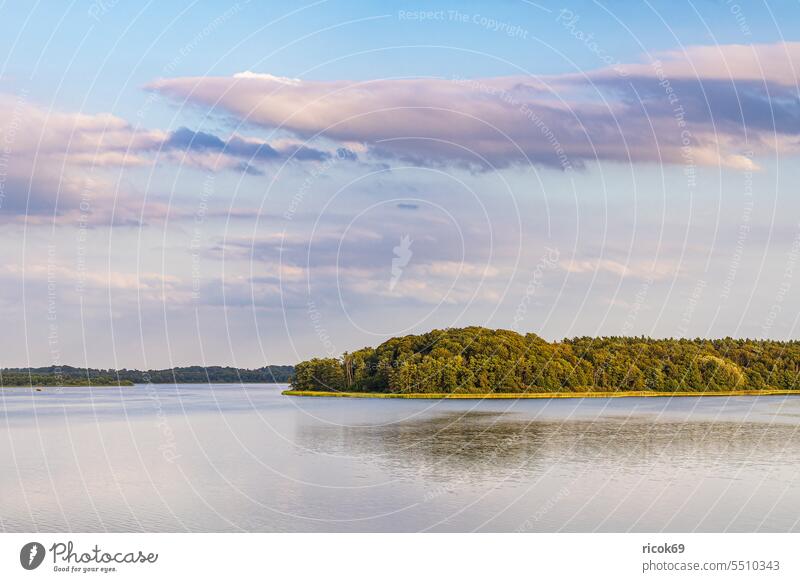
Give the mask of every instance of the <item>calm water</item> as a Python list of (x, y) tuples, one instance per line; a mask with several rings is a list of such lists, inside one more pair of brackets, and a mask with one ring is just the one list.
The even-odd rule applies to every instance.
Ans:
[(164, 385), (132, 388), (5, 389), (0, 390), (0, 530), (11, 531), (473, 531), (800, 531), (800, 397), (471, 401), (384, 400), (284, 397), (280, 385)]

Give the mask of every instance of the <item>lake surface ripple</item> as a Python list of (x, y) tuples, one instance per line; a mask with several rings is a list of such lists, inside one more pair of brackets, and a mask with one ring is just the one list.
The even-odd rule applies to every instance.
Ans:
[(800, 397), (665, 398), (446, 401), (285, 397), (282, 385), (196, 385), (97, 388), (0, 389), (0, 531), (711, 531), (800, 531)]

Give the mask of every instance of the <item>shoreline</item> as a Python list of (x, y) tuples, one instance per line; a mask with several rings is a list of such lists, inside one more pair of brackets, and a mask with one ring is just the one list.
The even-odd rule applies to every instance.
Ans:
[(133, 383), (128, 384), (124, 383), (103, 383), (101, 384), (8, 384), (0, 385), (0, 390), (5, 389), (17, 388), (30, 389), (38, 391), (43, 391), (43, 389), (76, 388), (104, 388), (119, 387), (128, 388), (137, 386)]
[(266, 385), (286, 385), (286, 382), (210, 382), (205, 381), (201, 382), (153, 382), (147, 383), (143, 382), (139, 383), (132, 382), (128, 383), (123, 382), (119, 383), (97, 384), (6, 384), (0, 385), (0, 390), (7, 388), (30, 388), (34, 389), (51, 388), (84, 388), (107, 387), (122, 387), (163, 386), (200, 385), (228, 385), (235, 386)]
[(287, 396), (310, 397), (359, 398), (432, 399), (472, 399), (476, 400), (491, 399), (549, 399), (582, 398), (664, 397), (707, 397), (800, 395), (800, 390), (748, 390), (695, 392), (681, 391), (677, 392), (657, 391), (627, 391), (605, 392), (556, 392), (498, 393), (478, 394), (456, 393), (411, 393), (345, 392), (312, 391), (306, 390), (285, 390), (281, 394)]

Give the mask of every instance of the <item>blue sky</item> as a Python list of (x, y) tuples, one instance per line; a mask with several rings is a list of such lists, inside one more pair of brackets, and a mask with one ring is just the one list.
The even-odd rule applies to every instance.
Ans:
[(789, 3), (732, 2), (346, 2), (132, 3), (100, 1), (0, 5), (0, 195), (0, 234), (8, 257), (0, 276), (0, 310), (10, 333), (2, 340), (3, 366), (59, 364), (150, 368), (195, 363), (255, 366), (341, 352), (432, 327), (478, 324), (538, 333), (551, 340), (574, 335), (608, 335), (794, 337), (798, 312), (793, 276), (798, 255), (797, 146), (800, 129), (797, 96), (800, 46), (792, 36), (799, 6)]
[[(497, 76), (527, 70), (536, 74), (554, 74), (593, 69), (603, 64), (595, 54), (553, 22), (563, 9), (578, 15), (577, 29), (596, 36), (606, 53), (623, 62), (637, 62), (643, 53), (670, 50), (682, 45), (769, 43), (787, 40), (779, 24), (798, 17), (798, 6), (791, 2), (770, 3), (768, 11), (759, 3), (738, 3), (722, 1), (632, 3), (620, 1), (611, 2), (527, 3), (522, 1), (409, 3), (395, 2), (240, 3), (236, 15), (225, 17), (236, 3), (200, 2), (125, 3), (110, 0), (94, 2), (45, 2), (4, 4), (0, 48), (5, 57), (6, 86), (12, 90), (25, 87), (40, 100), (57, 99), (65, 105), (83, 105), (96, 111), (132, 111), (141, 101), (141, 87), (159, 75), (180, 54), (172, 75), (222, 74), (238, 73), (244, 65), (282, 76), (299, 76), (315, 79), (366, 79), (395, 76)], [(476, 14), (521, 28), (528, 38), (496, 32), (471, 20)], [(444, 13), (416, 21), (399, 15), (416, 12)], [(213, 26), (211, 42), (193, 42), (206, 26)], [(743, 15), (747, 34), (743, 33), (738, 14)], [(365, 51), (376, 51), (360, 59), (356, 54)], [(454, 14), (469, 17), (465, 24)], [(193, 49), (181, 56), (187, 45)], [(102, 86), (91, 87), (93, 79)]]

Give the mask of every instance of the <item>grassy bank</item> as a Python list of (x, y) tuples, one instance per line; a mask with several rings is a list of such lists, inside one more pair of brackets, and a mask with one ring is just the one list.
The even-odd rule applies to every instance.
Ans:
[(379, 398), (420, 399), (538, 399), (561, 398), (609, 398), (632, 397), (682, 397), (763, 396), (786, 395), (800, 395), (800, 391), (792, 390), (747, 390), (725, 391), (686, 391), (674, 392), (656, 391), (554, 392), (500, 393), (477, 394), (457, 393), (402, 393), (338, 392), (298, 390), (286, 390), (281, 393), (288, 396), (321, 397)]

